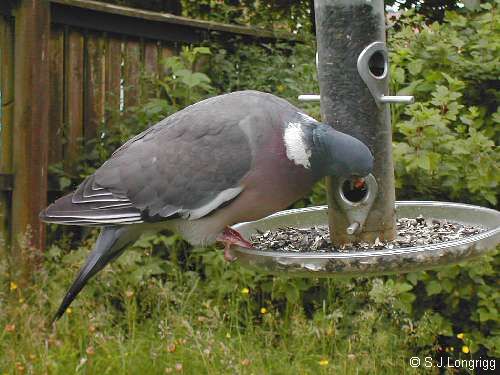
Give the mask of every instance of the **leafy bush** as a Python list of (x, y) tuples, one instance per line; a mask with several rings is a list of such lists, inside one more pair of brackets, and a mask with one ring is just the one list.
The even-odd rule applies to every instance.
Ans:
[(430, 26), (418, 22), (416, 17), (403, 20), (401, 30), (394, 34), (391, 39), (392, 89), (400, 95), (411, 94), (416, 96), (416, 103), (405, 108), (393, 109), (394, 137), (394, 154), (398, 192), (399, 197), (410, 198), (417, 196), (426, 199), (445, 199), (496, 206), (498, 198), (500, 154), (496, 148), (500, 137), (500, 108), (498, 104), (498, 79), (500, 72), (498, 62), (499, 40), (493, 30), (498, 28), (500, 19), (496, 12), (491, 11), (491, 4), (485, 4), (483, 12), (470, 12), (465, 15), (455, 12), (448, 13), (443, 24), (434, 23)]

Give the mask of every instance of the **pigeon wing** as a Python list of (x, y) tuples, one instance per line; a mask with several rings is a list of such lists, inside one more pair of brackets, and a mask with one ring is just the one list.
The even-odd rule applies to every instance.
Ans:
[(239, 126), (238, 116), (225, 115), (219, 111), (215, 111), (206, 104), (190, 107), (171, 116), (130, 140), (115, 152), (111, 158), (96, 171), (94, 177), (95, 185), (117, 197), (128, 200), (117, 204), (124, 204), (129, 201), (133, 207), (141, 211), (142, 216), (145, 220), (157, 218), (166, 218), (176, 214), (189, 219), (195, 219), (205, 216), (221, 205), (235, 198), (243, 189), (241, 181), (251, 168), (252, 154), (247, 136)]

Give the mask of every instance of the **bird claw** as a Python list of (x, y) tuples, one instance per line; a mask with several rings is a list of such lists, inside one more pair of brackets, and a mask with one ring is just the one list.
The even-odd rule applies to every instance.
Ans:
[(237, 260), (237, 257), (232, 254), (230, 247), (230, 245), (227, 245), (224, 250), (224, 257), (225, 261), (229, 262), (233, 262)]
[(232, 254), (230, 246), (234, 245), (246, 248), (253, 248), (253, 245), (248, 241), (243, 238), (241, 234), (232, 228), (226, 227), (222, 233), (218, 236), (217, 240), (224, 243), (224, 258), (226, 261), (233, 262), (238, 258)]

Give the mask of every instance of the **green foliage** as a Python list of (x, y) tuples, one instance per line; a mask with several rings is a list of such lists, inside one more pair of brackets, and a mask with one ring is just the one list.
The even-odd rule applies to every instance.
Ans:
[(187, 17), (226, 23), (257, 26), (275, 30), (283, 29), (296, 32), (300, 31), (304, 29), (308, 31), (312, 28), (312, 19), (315, 15), (312, 13), (313, 5), (312, 1), (290, 0), (282, 0), (278, 1), (268, 0), (261, 1), (249, 0), (221, 0), (217, 1), (209, 0), (194, 1), (182, 0), (182, 14)]
[(467, 16), (453, 12), (448, 13), (443, 24), (415, 25), (416, 18), (403, 19), (401, 30), (393, 35), (391, 40), (392, 50), (392, 90), (398, 94), (415, 95), (416, 103), (405, 108), (393, 108), (394, 138), (394, 154), (398, 192), (398, 197), (411, 198), (417, 196), (427, 199), (447, 199), (495, 206), (498, 202), (498, 196), (500, 155), (496, 145), (500, 139), (498, 96), (497, 86), (500, 69), (498, 64), (499, 40), (493, 31), (499, 27), (500, 18), (495, 11), (470, 12)]
[(185, 373), (194, 374), (265, 373), (298, 373), (311, 374), (336, 372), (345, 374), (370, 373), (418, 373), (407, 366), (407, 359), (413, 354), (408, 339), (367, 303), (367, 288), (361, 283), (336, 283), (330, 280), (291, 280), (244, 269), (224, 261), (222, 251), (200, 249), (189, 253), (185, 244), (176, 237), (145, 235), (119, 259), (101, 272), (85, 289), (60, 321), (54, 327), (48, 323), (65, 289), (84, 260), (95, 237), (91, 237), (73, 252), (66, 252), (67, 243), (62, 242), (49, 248), (45, 254), (44, 268), (32, 276), (30, 285), (20, 285), (17, 272), (8, 266), (8, 258), (0, 258), (0, 372), (5, 373), (48, 373), (56, 374), (79, 373), (134, 373), (163, 374), (181, 363)]
[[(319, 90), (316, 73), (315, 60), (315, 42), (311, 38), (302, 43), (292, 45), (288, 43), (262, 44), (246, 44), (240, 41), (230, 49), (219, 48), (215, 47), (211, 64), (210, 75), (219, 92), (229, 92), (248, 89), (269, 92), (288, 99), (293, 103), (298, 104), (297, 96), (304, 93), (317, 93)], [(300, 106), (311, 112), (313, 116), (319, 117), (319, 104), (300, 104)]]

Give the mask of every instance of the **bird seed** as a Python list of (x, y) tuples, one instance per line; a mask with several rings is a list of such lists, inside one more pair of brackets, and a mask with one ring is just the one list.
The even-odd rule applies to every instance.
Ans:
[(465, 238), (487, 230), (479, 226), (473, 226), (444, 220), (432, 219), (427, 219), (422, 216), (414, 218), (401, 218), (397, 220), (397, 237), (391, 241), (382, 241), (378, 238), (371, 244), (364, 242), (346, 244), (339, 247), (332, 246), (327, 225), (308, 228), (285, 227), (275, 230), (255, 233), (250, 237), (254, 246), (260, 250), (287, 252), (317, 252), (321, 253), (378, 250), (412, 247), (440, 243)]

